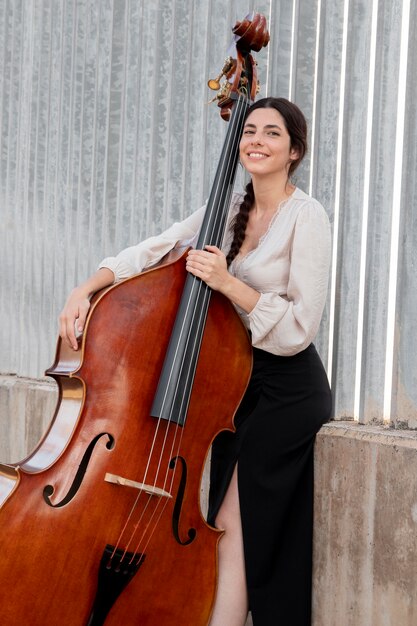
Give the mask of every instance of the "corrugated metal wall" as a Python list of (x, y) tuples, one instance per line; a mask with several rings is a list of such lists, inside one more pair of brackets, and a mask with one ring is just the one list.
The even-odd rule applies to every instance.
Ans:
[[(208, 106), (207, 78), (217, 74), (223, 62), (234, 23), (255, 6), (255, 2), (207, 0), (100, 0), (0, 0), (0, 265), (0, 372), (39, 378), (53, 359), (58, 313), (70, 289), (93, 270), (101, 258), (158, 231), (201, 205), (210, 188), (225, 129), (215, 105)], [(255, 8), (269, 18), (271, 45), (257, 55), (263, 94), (280, 95), (296, 100), (310, 122), (310, 151), (297, 182), (327, 207), (334, 229), (333, 270), (328, 304), (317, 344), (328, 369), (335, 396), (335, 416), (370, 421), (390, 420), (398, 426), (417, 427), (417, 314), (417, 228), (413, 210), (417, 195), (416, 171), (417, 23), (415, 0), (261, 0)]]

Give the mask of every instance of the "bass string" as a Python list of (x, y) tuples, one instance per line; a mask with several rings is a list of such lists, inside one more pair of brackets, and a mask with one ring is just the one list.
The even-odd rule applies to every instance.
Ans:
[[(134, 524), (129, 538), (125, 546), (121, 561), (125, 558), (134, 539), (140, 529), (141, 534), (130, 559), (130, 563), (134, 561), (139, 552), (143, 554), (155, 529), (165, 507), (168, 502), (168, 498), (163, 496), (157, 496), (147, 493), (147, 500)], [(118, 545), (120, 545), (123, 535), (134, 513), (138, 507), (143, 491), (139, 491), (122, 531), (118, 540)], [(163, 485), (160, 488), (171, 494), (173, 478), (171, 480), (171, 485), (167, 488), (168, 476), (168, 469), (165, 474)], [(145, 526), (141, 526), (141, 523), (146, 514), (148, 508), (153, 501), (155, 505)], [(161, 459), (163, 455), (163, 451), (161, 451), (158, 469), (152, 487), (156, 488), (159, 471), (160, 471)], [(172, 453), (179, 426), (180, 425), (176, 424), (170, 456), (172, 459)], [(167, 423), (167, 432), (172, 424)], [(114, 549), (111, 559), (114, 555), (116, 549)], [(164, 448), (166, 443), (166, 437), (165, 435)], [(158, 509), (162, 511), (158, 514)], [(141, 543), (145, 541), (145, 546)]]
[[(139, 489), (123, 526), (121, 530), (110, 559), (113, 558), (122, 542), (124, 536), (136, 510), (138, 507), (144, 493), (143, 489)], [(146, 486), (152, 459), (154, 453), (159, 431), (161, 426), (162, 418), (158, 417), (150, 452), (148, 456), (147, 462), (141, 482)], [(148, 500), (143, 509), (139, 518), (135, 523), (131, 532), (131, 534), (125, 545), (124, 551), (121, 560), (123, 560), (127, 553), (137, 531), (140, 523), (143, 517), (144, 516), (153, 496), (148, 493)], [(170, 424), (168, 421), (164, 437), (164, 441), (160, 455), (158, 466), (159, 469), (163, 455)], [(156, 481), (159, 475), (155, 475), (152, 487), (157, 487)]]
[[(164, 420), (167, 425), (157, 463), (157, 469), (153, 481), (153, 488), (161, 488), (172, 496), (172, 487), (174, 483), (177, 467), (177, 463), (170, 467), (172, 459), (177, 458), (180, 452), (184, 429), (170, 415), (169, 420)], [(124, 559), (140, 528), (141, 533), (129, 562), (134, 560), (139, 553), (143, 555), (157, 527), (170, 498), (163, 496), (155, 496), (147, 493), (148, 499), (135, 522), (129, 538), (125, 545), (122, 560)], [(248, 106), (248, 99), (246, 95), (240, 93), (234, 108), (234, 127), (229, 135), (228, 141), (225, 145), (225, 151), (231, 153), (231, 148), (241, 135), (243, 122)], [(213, 210), (218, 209), (219, 197), (222, 191), (221, 184), (224, 179), (233, 169), (235, 153), (228, 159), (223, 159), (222, 167), (217, 181), (217, 185), (214, 189), (214, 197), (217, 201), (213, 203)], [(143, 490), (139, 490), (121, 531), (110, 559), (114, 557), (116, 551), (121, 544), (125, 533), (140, 503)], [(142, 481), (146, 485), (153, 455), (158, 453), (155, 449), (162, 418), (158, 417), (155, 431)], [(144, 528), (141, 528), (141, 523), (151, 502), (157, 497), (154, 508)], [(166, 465), (162, 488), (157, 485), (164, 456), (169, 459)], [(166, 456), (166, 449), (168, 434), (174, 421), (174, 433), (172, 439), (171, 449)], [(194, 281), (199, 296), (204, 285), (201, 280)], [(206, 290), (203, 294), (203, 309), (210, 296), (210, 291)], [(195, 310), (191, 314), (192, 321), (201, 313)], [(207, 227), (203, 238), (208, 238), (210, 234)], [(180, 331), (183, 335), (185, 326), (183, 325)], [(218, 232), (214, 236), (220, 236)]]
[[(144, 554), (151, 539), (157, 528), (165, 509), (168, 505), (169, 499), (160, 497), (157, 502), (151, 517), (147, 525), (143, 530), (142, 534), (136, 546), (130, 562), (134, 560), (139, 553)], [(179, 456), (183, 434), (183, 429), (176, 423), (173, 445), (169, 456), (173, 459)], [(170, 463), (168, 463), (166, 471), (163, 489), (168, 491), (172, 497), (172, 489), (174, 482), (177, 465), (177, 463), (171, 468), (169, 467)], [(173, 450), (176, 437), (179, 431), (180, 435), (178, 439), (177, 449), (174, 454)], [(170, 469), (172, 469), (170, 481), (168, 480), (169, 472)], [(169, 481), (169, 487), (166, 485)], [(153, 522), (153, 526), (151, 526), (152, 520)]]
[[(134, 524), (129, 538), (125, 546), (121, 561), (125, 558), (139, 530), (141, 531), (141, 535), (137, 541), (135, 549), (131, 554), (130, 563), (133, 562), (139, 553), (143, 554), (147, 546), (157, 527), (163, 513), (170, 499), (165, 496), (157, 496), (150, 494), (146, 494), (148, 498)], [(172, 487), (175, 479), (176, 463), (171, 469), (170, 465), (171, 461), (179, 455), (183, 433), (183, 428), (177, 423), (172, 424), (173, 420), (166, 421), (166, 430), (159, 458), (157, 464), (157, 468), (152, 487), (161, 489), (167, 493), (172, 497)], [(117, 548), (120, 544), (129, 523), (139, 505), (143, 491), (140, 491), (136, 497), (124, 526), (121, 532), (116, 546), (110, 558), (113, 558)], [(169, 459), (166, 466), (162, 484), (157, 485), (158, 478), (161, 470), (162, 460), (164, 455)], [(169, 430), (174, 426), (174, 432), (171, 447), (167, 455), (166, 444)], [(145, 526), (140, 526), (148, 508), (153, 501), (155, 505)], [(159, 417), (156, 432), (159, 428), (161, 419)], [(171, 476), (169, 479), (170, 469), (171, 471)], [(179, 437), (176, 436), (180, 433)], [(154, 443), (156, 438), (155, 434)]]

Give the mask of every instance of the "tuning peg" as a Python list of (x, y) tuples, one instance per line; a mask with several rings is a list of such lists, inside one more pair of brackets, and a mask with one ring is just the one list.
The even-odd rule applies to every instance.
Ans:
[(223, 72), (213, 79), (209, 79), (207, 84), (210, 89), (216, 91), (220, 89), (220, 80), (223, 75)]
[(234, 64), (234, 63), (233, 59), (229, 56), (225, 61), (224, 65), (220, 73), (216, 78), (208, 80), (208, 87), (211, 89), (216, 91), (220, 89), (220, 79), (229, 72), (232, 68)]

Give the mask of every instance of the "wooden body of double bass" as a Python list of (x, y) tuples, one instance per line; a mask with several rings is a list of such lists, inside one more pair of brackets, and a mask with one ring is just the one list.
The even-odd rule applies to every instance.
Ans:
[[(160, 516), (154, 532), (146, 543), (144, 560), (103, 621), (106, 626), (202, 626), (208, 623), (216, 587), (216, 545), (222, 533), (206, 525), (199, 505), (203, 467), (213, 438), (221, 429), (233, 429), (232, 417), (247, 385), (251, 366), (251, 351), (247, 333), (229, 301), (213, 292), (186, 423), (184, 427), (162, 421), (155, 436), (157, 420), (149, 414), (186, 274), (184, 257), (136, 276), (101, 293), (92, 307), (78, 354), (59, 345), (56, 362), (49, 372), (59, 383), (60, 399), (52, 426), (36, 450), (17, 468), (0, 466), (0, 489), (4, 502), (0, 512), (0, 626), (83, 626), (101, 623), (90, 618), (97, 591), (100, 562), (106, 545), (116, 546), (122, 530), (128, 520), (119, 548), (134, 552), (136, 545), (124, 545), (137, 522), (136, 539)], [(151, 495), (139, 487), (142, 482), (159, 486), (165, 495)], [(168, 490), (164, 472), (158, 473), (159, 462), (168, 469), (168, 483), (175, 466), (174, 481)], [(141, 494), (133, 515), (129, 517), (137, 493)], [(182, 443), (177, 452), (178, 432)]]

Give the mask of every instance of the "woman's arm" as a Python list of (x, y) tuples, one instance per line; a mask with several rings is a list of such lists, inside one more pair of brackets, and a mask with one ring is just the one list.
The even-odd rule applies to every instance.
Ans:
[(291, 247), (289, 275), (285, 298), (278, 293), (267, 291), (262, 293), (253, 310), (249, 312), (248, 317), (252, 334), (252, 342), (255, 347), (283, 356), (290, 356), (303, 350), (314, 340), (319, 327), (327, 295), (331, 250), (331, 240), (329, 220), (323, 208), (319, 204), (314, 202), (303, 208), (297, 218)]
[(59, 330), (61, 338), (76, 351), (78, 346), (76, 338), (75, 324), (79, 333), (83, 330), (87, 314), (90, 307), (90, 298), (95, 292), (116, 282), (140, 272), (157, 262), (174, 247), (177, 242), (193, 238), (199, 231), (204, 214), (205, 205), (181, 222), (175, 223), (169, 228), (158, 236), (151, 237), (136, 245), (127, 248), (114, 257), (108, 257), (101, 262), (98, 270), (84, 282), (72, 290), (59, 317)]
[(146, 239), (138, 244), (127, 248), (122, 251), (115, 257), (108, 257), (100, 263), (100, 267), (106, 267), (112, 271), (115, 277), (115, 282), (136, 274), (159, 262), (169, 251), (173, 249), (177, 242), (187, 242), (194, 239), (196, 235), (199, 231), (204, 217), (205, 205), (181, 222), (177, 222), (160, 234)]

